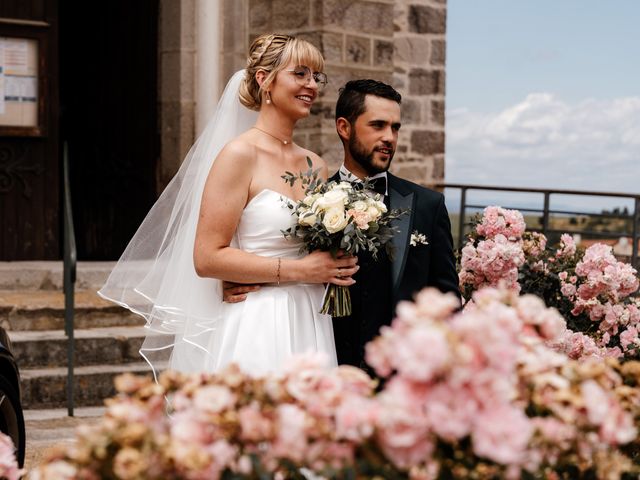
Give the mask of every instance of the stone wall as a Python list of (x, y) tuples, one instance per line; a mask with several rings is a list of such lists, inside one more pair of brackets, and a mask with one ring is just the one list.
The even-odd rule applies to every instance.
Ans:
[[(444, 124), (446, 0), (221, 0), (221, 22), (220, 85), (224, 86), (234, 71), (244, 67), (249, 44), (257, 36), (266, 32), (290, 33), (306, 39), (319, 47), (325, 57), (329, 83), (314, 106), (312, 116), (299, 123), (296, 133), (296, 141), (318, 153), (330, 163), (330, 170), (335, 170), (342, 162), (342, 147), (335, 131), (334, 108), (339, 88), (350, 79), (373, 78), (392, 84), (403, 96), (403, 122), (398, 149), (391, 170), (403, 177), (422, 184), (433, 184), (444, 180)], [(161, 103), (160, 107), (161, 149), (160, 184), (174, 173), (194, 139), (194, 97), (193, 84), (195, 51), (194, 20), (197, 13), (194, 0), (161, 0), (160, 33)]]

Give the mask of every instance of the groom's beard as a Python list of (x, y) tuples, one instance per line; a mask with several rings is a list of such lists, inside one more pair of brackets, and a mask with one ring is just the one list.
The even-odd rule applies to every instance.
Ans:
[(375, 153), (375, 149), (368, 152), (366, 148), (359, 140), (352, 130), (347, 147), (352, 158), (367, 172), (368, 176), (372, 176), (387, 171), (393, 158), (393, 153), (390, 155), (389, 160), (382, 164), (376, 164), (374, 157)]

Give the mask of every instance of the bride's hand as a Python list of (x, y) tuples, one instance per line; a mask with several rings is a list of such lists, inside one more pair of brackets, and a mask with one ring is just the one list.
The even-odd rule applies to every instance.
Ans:
[(304, 277), (303, 281), (314, 283), (331, 283), (342, 286), (348, 286), (352, 285), (356, 282), (351, 278), (360, 268), (357, 264), (357, 257), (353, 256), (342, 256), (334, 259), (330, 252), (315, 251), (300, 260), (302, 263), (302, 270), (304, 273)]

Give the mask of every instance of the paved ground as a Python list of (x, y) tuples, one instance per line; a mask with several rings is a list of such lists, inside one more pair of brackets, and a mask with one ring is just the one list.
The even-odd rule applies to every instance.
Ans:
[(35, 410), (25, 410), (26, 433), (27, 437), (25, 467), (28, 471), (40, 462), (46, 449), (56, 444), (67, 443), (73, 439), (75, 427), (84, 423), (95, 423), (105, 411), (104, 407), (75, 408), (74, 417), (67, 417), (67, 409)]

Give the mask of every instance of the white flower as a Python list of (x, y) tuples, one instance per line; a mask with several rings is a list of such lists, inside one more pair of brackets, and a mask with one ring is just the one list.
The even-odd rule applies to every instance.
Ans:
[(353, 188), (352, 184), (349, 182), (342, 181), (333, 187), (332, 190), (336, 189), (345, 190), (351, 191)]
[(347, 226), (348, 220), (345, 214), (343, 206), (340, 208), (332, 208), (327, 210), (324, 215), (323, 220), (323, 224), (329, 233), (335, 233), (342, 230)]
[(368, 208), (368, 204), (364, 201), (360, 200), (356, 200), (350, 207), (350, 209), (352, 209), (356, 211), (360, 211), (365, 212)]
[(301, 225), (307, 226), (311, 226), (315, 224), (317, 220), (317, 216), (316, 214), (309, 211), (307, 211), (299, 215), (298, 219), (298, 223)]
[(315, 201), (313, 208), (316, 211), (326, 211), (335, 208), (339, 208), (344, 212), (344, 205), (348, 198), (348, 194), (343, 190), (339, 189), (335, 189), (327, 192), (322, 196)]
[(426, 235), (420, 233), (416, 230), (413, 230), (415, 231), (411, 234), (410, 243), (411, 246), (426, 245), (430, 244), (428, 243)]

